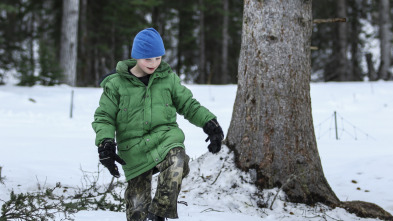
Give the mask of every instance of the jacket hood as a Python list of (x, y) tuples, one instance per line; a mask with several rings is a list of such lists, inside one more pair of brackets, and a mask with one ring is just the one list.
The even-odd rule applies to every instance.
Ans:
[[(120, 76), (130, 80), (135, 79), (135, 76), (131, 75), (128, 70), (136, 65), (137, 62), (136, 59), (127, 59), (129, 60), (120, 61), (118, 62), (115, 70), (113, 70), (109, 73), (103, 76), (99, 84), (100, 84), (101, 87), (104, 87), (107, 82), (111, 79), (117, 76)], [(154, 73), (152, 74), (153, 76), (162, 77), (167, 76), (170, 72), (171, 74), (172, 70), (168, 63), (161, 61), (161, 63)]]

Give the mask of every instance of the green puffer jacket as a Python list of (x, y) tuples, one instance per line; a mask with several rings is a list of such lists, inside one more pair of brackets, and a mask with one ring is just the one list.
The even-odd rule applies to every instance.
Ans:
[(116, 138), (118, 145), (118, 154), (127, 164), (123, 166), (127, 181), (153, 168), (164, 159), (169, 150), (175, 147), (184, 147), (184, 141), (185, 137), (183, 132), (178, 126), (176, 119), (176, 112), (182, 115), (193, 124), (199, 127), (203, 127), (208, 121), (216, 117), (207, 109), (194, 99), (191, 91), (181, 84), (178, 76), (173, 72), (168, 64), (162, 61), (160, 65), (150, 78), (148, 85), (147, 87), (137, 78), (129, 73), (128, 70), (137, 64), (135, 59), (121, 61), (117, 64), (116, 73), (105, 78), (101, 84), (103, 91), (99, 102), (99, 106), (96, 110), (92, 126), (96, 133), (96, 139), (95, 143), (97, 146), (106, 138)]

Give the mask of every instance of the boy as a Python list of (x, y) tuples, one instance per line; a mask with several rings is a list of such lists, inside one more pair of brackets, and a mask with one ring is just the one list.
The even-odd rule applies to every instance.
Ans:
[[(189, 159), (184, 150), (184, 134), (176, 122), (176, 113), (181, 114), (193, 124), (203, 128), (211, 142), (208, 147), (209, 151), (213, 153), (219, 152), (224, 135), (214, 115), (193, 98), (191, 91), (181, 84), (179, 78), (171, 69), (169, 65), (160, 60), (165, 53), (164, 45), (160, 35), (154, 28), (147, 28), (137, 34), (134, 40), (131, 55), (133, 59), (121, 61), (117, 64), (116, 72), (105, 77), (101, 84), (103, 91), (94, 118), (92, 125), (96, 133), (96, 138), (95, 142), (98, 148), (100, 162), (108, 169), (113, 176), (120, 177), (115, 161), (122, 165), (128, 184), (125, 194), (127, 221), (138, 221), (151, 220), (160, 221), (166, 218), (178, 218), (177, 209), (177, 198), (180, 191), (182, 179), (189, 173), (188, 163)], [(152, 175), (160, 171), (155, 197), (151, 200), (151, 185)], [(117, 145), (118, 155), (115, 153)]]

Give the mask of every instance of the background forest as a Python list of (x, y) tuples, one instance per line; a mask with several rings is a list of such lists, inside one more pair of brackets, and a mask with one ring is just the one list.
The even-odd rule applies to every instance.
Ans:
[[(100, 77), (115, 68), (117, 61), (130, 58), (130, 54), (133, 37), (142, 29), (153, 26), (160, 32), (164, 40), (167, 52), (164, 59), (186, 82), (202, 84), (232, 84), (237, 82), (237, 71), (241, 40), (243, 1), (231, 0), (201, 0), (195, 1), (173, 0), (115, 0), (111, 1), (97, 0), (3, 0), (0, 4), (0, 83), (5, 83), (11, 78), (17, 78), (19, 85), (51, 85), (66, 83), (72, 86), (96, 86)], [(313, 19), (340, 18), (348, 18), (346, 23), (328, 23), (314, 24), (312, 43), (312, 81), (341, 81), (392, 80), (393, 64), (391, 53), (392, 33), (391, 17), (393, 0), (313, 0)], [(67, 45), (77, 52), (66, 57), (62, 48), (73, 34), (76, 40)], [(78, 28), (76, 32), (71, 30), (65, 24), (65, 19), (75, 19)], [(74, 68), (68, 68), (67, 60), (76, 60), (74, 73), (67, 73)], [(63, 75), (75, 75), (75, 81), (69, 83)]]

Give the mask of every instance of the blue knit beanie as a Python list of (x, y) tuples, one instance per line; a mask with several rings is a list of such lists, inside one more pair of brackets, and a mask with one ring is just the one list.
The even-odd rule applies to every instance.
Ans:
[(136, 35), (134, 39), (131, 53), (131, 57), (135, 59), (139, 59), (152, 58), (162, 56), (165, 54), (165, 50), (164, 46), (163, 41), (159, 33), (153, 28), (148, 28), (141, 31)]

